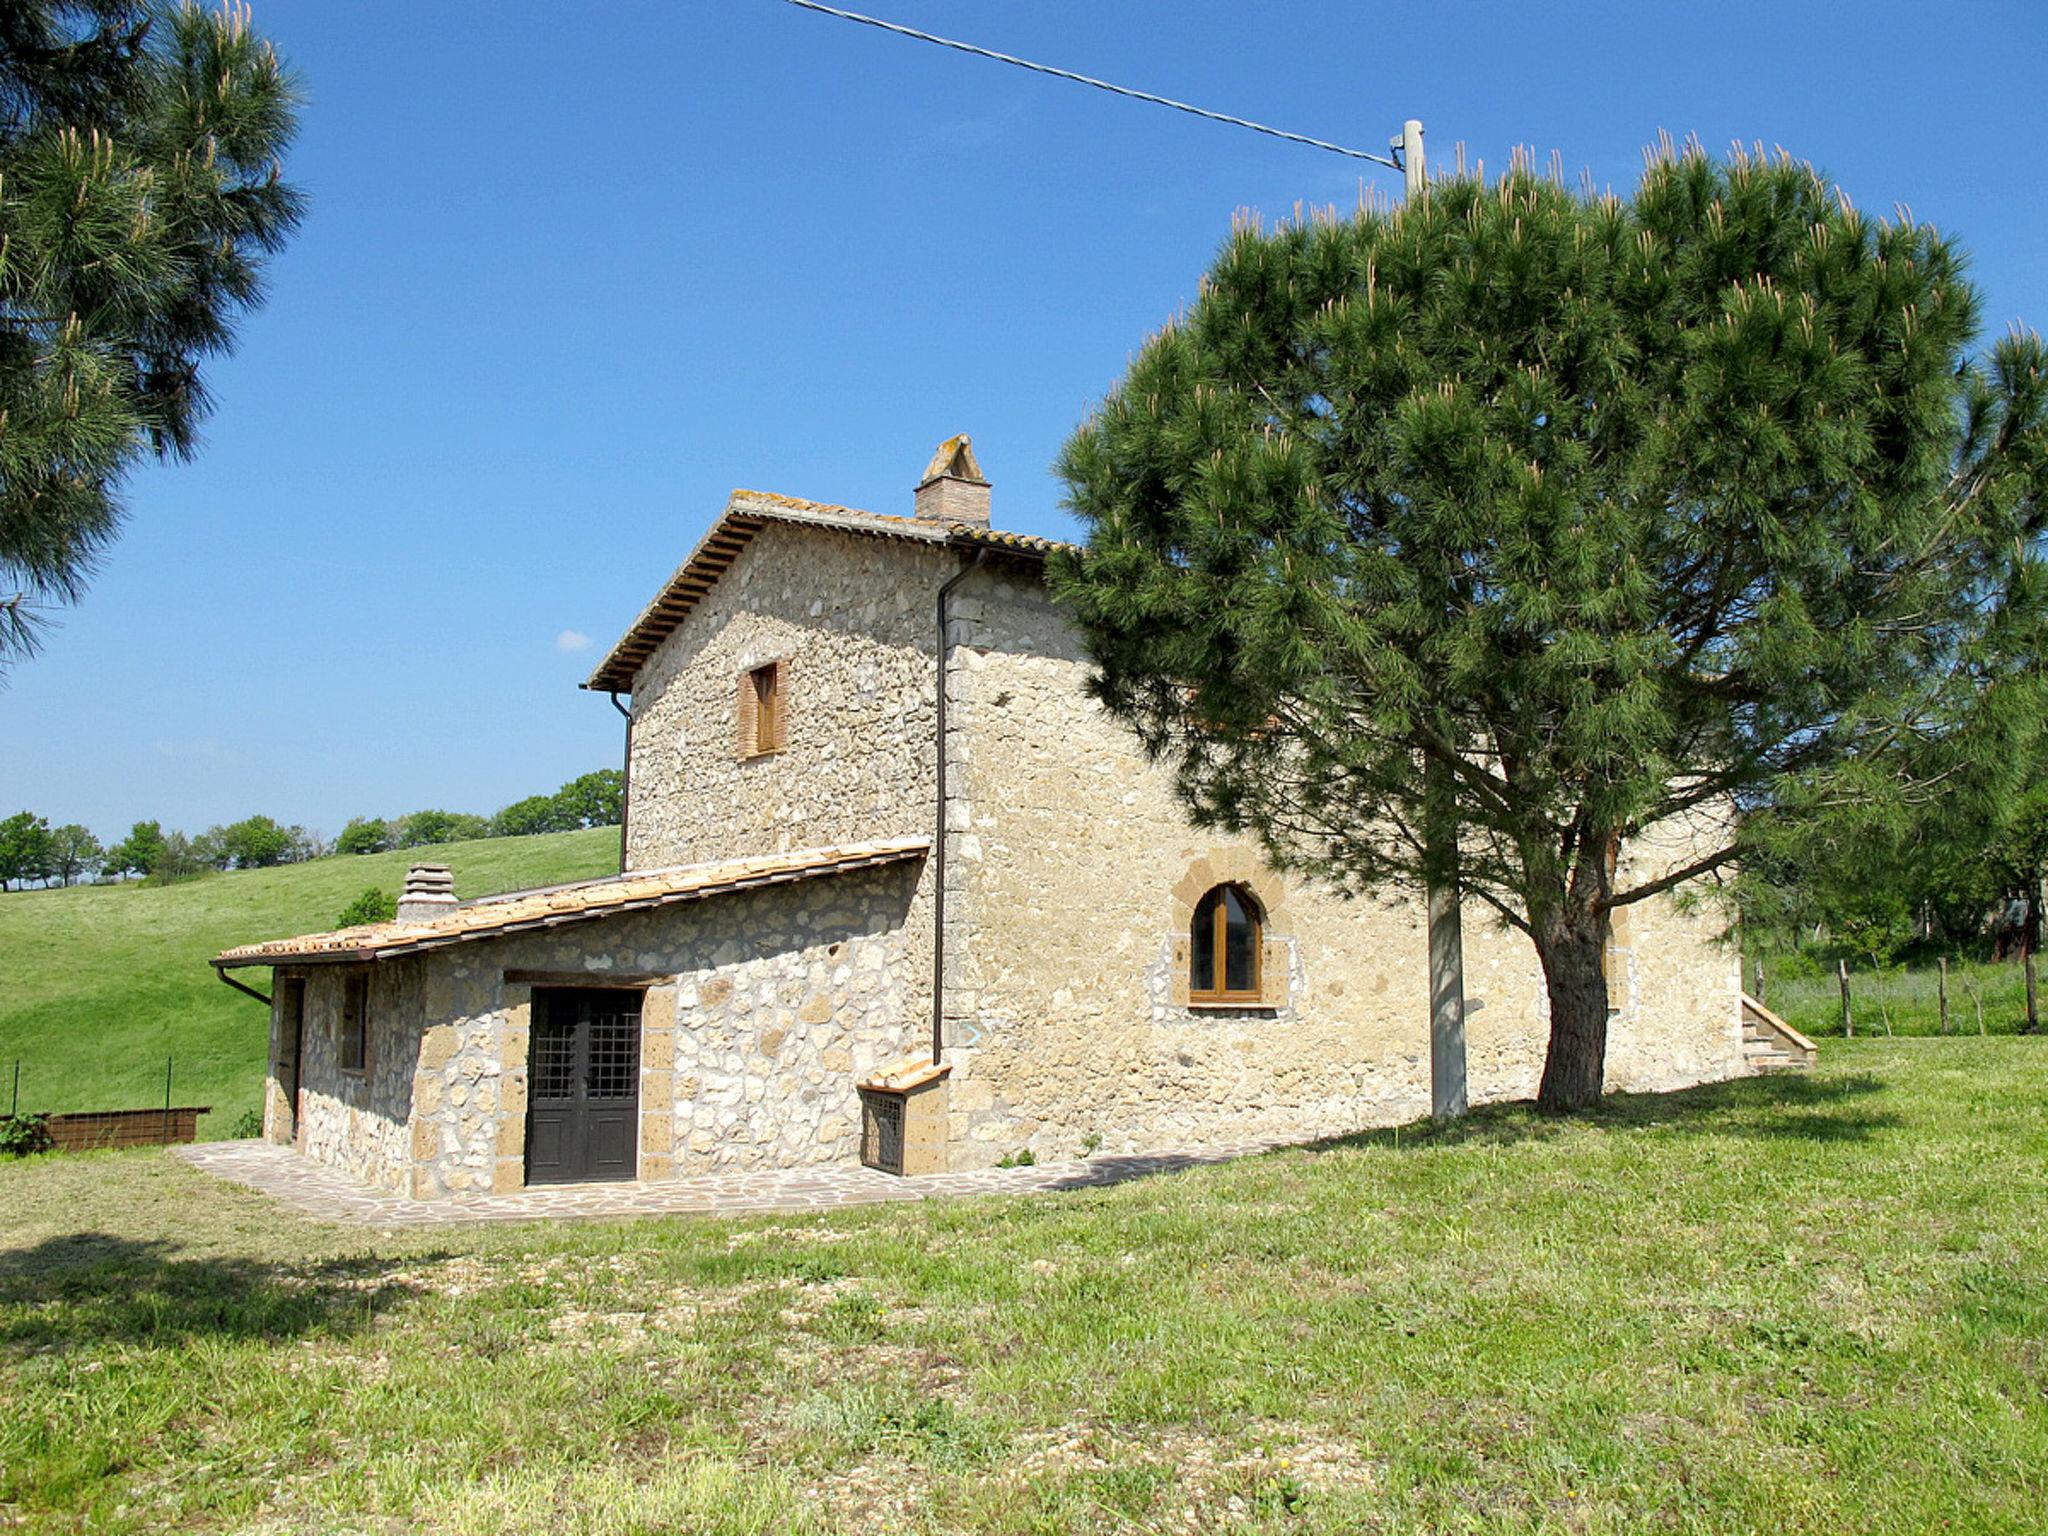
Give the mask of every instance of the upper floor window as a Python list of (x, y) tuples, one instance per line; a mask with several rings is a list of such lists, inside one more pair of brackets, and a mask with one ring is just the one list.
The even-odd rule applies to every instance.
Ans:
[(1257, 1002), (1261, 996), (1262, 919), (1256, 900), (1242, 886), (1227, 884), (1212, 888), (1195, 908), (1190, 935), (1190, 1002)]
[(346, 976), (344, 983), (338, 1051), (340, 1070), (358, 1073), (365, 1071), (367, 1055), (367, 1025), (369, 980), (367, 976)]
[(752, 669), (742, 678), (739, 701), (740, 752), (743, 757), (757, 757), (781, 751), (786, 746), (787, 710), (785, 662), (776, 661)]

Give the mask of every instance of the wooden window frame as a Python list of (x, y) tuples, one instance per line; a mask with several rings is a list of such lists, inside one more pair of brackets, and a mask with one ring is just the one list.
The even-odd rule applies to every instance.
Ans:
[[(748, 760), (776, 755), (787, 749), (789, 713), (787, 663), (779, 659), (749, 668), (741, 674), (738, 687), (738, 713), (740, 756)], [(763, 710), (764, 698), (770, 707)]]
[[(337, 1025), (337, 1064), (339, 1072), (352, 1077), (364, 1077), (368, 1074), (370, 1053), (371, 980), (367, 973), (343, 976), (342, 994)], [(359, 994), (361, 1000), (354, 1024), (358, 1047), (356, 1064), (351, 1066), (348, 1061), (351, 1021), (351, 1000)]]
[(1265, 920), (1263, 910), (1254, 893), (1238, 882), (1223, 882), (1205, 892), (1195, 904), (1196, 920), (1211, 896), (1227, 889), (1235, 891), (1245, 908), (1251, 924), (1252, 985), (1250, 991), (1232, 991), (1227, 988), (1228, 968), (1227, 954), (1228, 902), (1218, 899), (1212, 912), (1211, 982), (1223, 981), (1226, 985), (1207, 990), (1196, 986), (1192, 971), (1195, 951), (1194, 930), (1190, 925), (1189, 1005), (1197, 1007), (1234, 1006), (1265, 1006), (1264, 961)]

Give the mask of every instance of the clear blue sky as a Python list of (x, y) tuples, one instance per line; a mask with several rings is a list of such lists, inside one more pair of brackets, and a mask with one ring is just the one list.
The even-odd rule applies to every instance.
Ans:
[[(1236, 209), (1354, 201), (1361, 173), (1394, 190), (1391, 173), (758, 0), (700, 4), (256, 0), (256, 20), (303, 75), (309, 99), (289, 174), (311, 193), (311, 212), (235, 356), (210, 375), (219, 407), (200, 461), (135, 477), (131, 524), (88, 596), (0, 695), (0, 815), (22, 806), (111, 835), (146, 815), (191, 830), (259, 811), (334, 833), (348, 816), (440, 806), (483, 812), (619, 758), (620, 723), (606, 699), (574, 687), (739, 485), (900, 512), (934, 442), (967, 430), (994, 485), (997, 524), (1056, 535), (1070, 528), (1047, 465), (1147, 332), (1189, 297)], [(848, 1), (893, 19), (1369, 149), (1418, 116), (1439, 162), (1460, 138), (1492, 167), (1526, 143), (1625, 191), (1656, 131), (1779, 143), (1833, 175), (1870, 211), (1905, 202), (1971, 248), (1991, 332), (2018, 318), (2048, 329), (2048, 8), (2036, 3), (1458, 5)]]

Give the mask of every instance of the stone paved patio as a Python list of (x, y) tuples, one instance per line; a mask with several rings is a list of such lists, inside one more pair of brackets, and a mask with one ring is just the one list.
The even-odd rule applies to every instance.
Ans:
[(369, 1188), (287, 1149), (257, 1139), (193, 1144), (172, 1148), (174, 1154), (208, 1173), (262, 1192), (315, 1219), (383, 1227), (426, 1227), (476, 1222), (798, 1211), (959, 1196), (1044, 1193), (1100, 1187), (1270, 1150), (1279, 1143), (1259, 1142), (1198, 1150), (1097, 1157), (1083, 1161), (900, 1178), (857, 1166), (666, 1180), (654, 1183), (620, 1182), (546, 1186), (507, 1195), (475, 1195), (420, 1202)]

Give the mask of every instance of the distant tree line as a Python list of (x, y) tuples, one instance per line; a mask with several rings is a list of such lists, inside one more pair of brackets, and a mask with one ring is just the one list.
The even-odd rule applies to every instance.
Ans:
[(395, 818), (361, 817), (351, 819), (335, 840), (333, 851), (342, 854), (364, 854), (478, 838), (538, 835), (620, 823), (623, 812), (623, 778), (619, 769), (607, 769), (581, 775), (560, 787), (554, 794), (529, 796), (503, 808), (489, 818), (473, 814), (430, 809)]
[(105, 868), (106, 850), (87, 828), (72, 823), (52, 829), (46, 818), (24, 811), (0, 821), (0, 889), (12, 889), (34, 883), (56, 882), (68, 885), (81, 878), (91, 878)]
[(353, 817), (330, 845), (316, 832), (259, 814), (189, 836), (153, 820), (136, 822), (124, 839), (106, 845), (86, 827), (74, 824), (52, 827), (47, 818), (24, 810), (0, 821), (0, 890), (139, 877), (161, 885), (218, 871), (272, 867), (338, 854), (363, 854), (489, 837), (536, 835), (619, 823), (623, 813), (623, 777), (618, 769), (607, 769), (578, 776), (550, 795), (530, 796), (506, 806), (491, 817), (431, 808), (392, 818)]
[[(1984, 783), (2010, 773), (1999, 752), (1986, 752), (1964, 772), (1943, 781), (1941, 795), (1874, 815), (1867, 805), (1846, 807), (1814, 818), (1799, 839), (1763, 848), (1742, 872), (1740, 895), (1745, 947), (1757, 951), (1803, 951), (1828, 961), (1838, 956), (1879, 968), (1945, 953), (2011, 961), (2041, 949), (2048, 884), (2048, 783), (2030, 777), (2018, 786)], [(2031, 776), (2048, 766), (2048, 720), (2034, 727), (2045, 738), (2019, 756)]]

